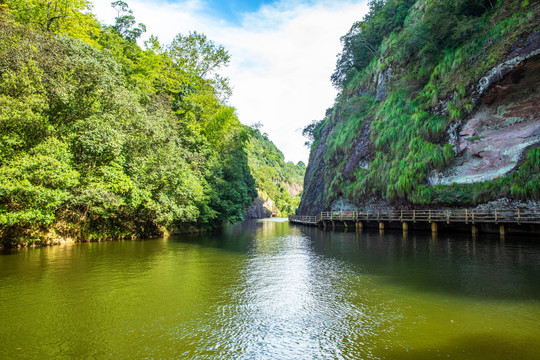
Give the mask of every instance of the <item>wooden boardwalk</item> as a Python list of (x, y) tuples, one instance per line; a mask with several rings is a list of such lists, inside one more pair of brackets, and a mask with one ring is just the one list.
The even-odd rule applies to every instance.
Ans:
[(289, 216), (289, 221), (293, 223), (316, 226), (330, 226), (335, 227), (335, 222), (340, 222), (346, 226), (352, 223), (357, 227), (362, 227), (364, 222), (379, 222), (379, 229), (384, 229), (384, 224), (390, 222), (398, 222), (402, 223), (403, 230), (408, 230), (408, 223), (429, 223), (433, 232), (437, 232), (437, 224), (441, 223), (452, 224), (450, 223), (470, 224), (473, 233), (478, 232), (477, 225), (484, 224), (498, 224), (501, 235), (505, 233), (506, 229), (505, 225), (512, 224), (540, 224), (540, 210), (482, 210), (460, 209), (447, 209), (445, 210), (399, 210), (367, 211), (363, 212), (357, 211), (332, 211), (322, 212), (315, 216), (303, 216), (293, 215)]

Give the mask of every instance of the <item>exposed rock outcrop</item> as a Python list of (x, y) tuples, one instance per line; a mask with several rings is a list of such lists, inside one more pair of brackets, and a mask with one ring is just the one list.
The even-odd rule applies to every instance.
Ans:
[(351, 173), (358, 168), (367, 169), (369, 162), (369, 141), (370, 129), (371, 121), (366, 121), (360, 132), (353, 150), (352, 154), (348, 160), (347, 164), (344, 171), (344, 175)]
[(376, 86), (375, 97), (378, 100), (383, 100), (386, 98), (391, 79), (392, 73), (392, 69), (390, 66), (389, 68), (384, 70), (380, 72), (377, 78), (377, 82)]
[(287, 189), (288, 193), (293, 197), (299, 195), (303, 190), (303, 186), (302, 184), (292, 183), (294, 184), (286, 183), (282, 183)]
[(269, 197), (262, 193), (258, 191), (258, 197), (254, 199), (253, 204), (246, 209), (246, 219), (260, 219), (273, 217), (277, 217), (280, 215), (278, 210), (273, 201)]
[[(520, 62), (510, 61), (513, 65), (513, 71), (504, 70), (505, 75), (500, 77), (501, 69), (508, 69), (508, 61), (504, 67), (496, 66), (497, 71), (490, 71), (489, 75), (483, 78), (479, 85), (483, 96), (479, 100), (477, 110), (466, 119), (456, 137), (450, 139), (458, 155), (453, 163), (441, 173), (433, 173), (429, 180), (429, 184), (469, 183), (490, 180), (504, 175), (516, 167), (525, 149), (540, 143), (540, 92), (538, 87), (540, 83), (540, 54)], [(488, 88), (483, 87), (484, 81), (491, 84)], [(494, 82), (493, 78), (500, 78), (499, 82)], [(527, 57), (523, 55), (519, 58)]]
[(500, 209), (519, 210), (529, 211), (531, 210), (540, 211), (540, 202), (531, 200), (525, 202), (523, 201), (513, 200), (505, 198), (500, 199), (479, 205), (474, 210), (496, 210)]

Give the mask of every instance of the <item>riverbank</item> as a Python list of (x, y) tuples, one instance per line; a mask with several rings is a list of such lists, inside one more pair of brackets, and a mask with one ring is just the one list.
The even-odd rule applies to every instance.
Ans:
[[(12, 249), (30, 247), (30, 248), (63, 245), (69, 245), (77, 243), (92, 243), (118, 241), (147, 239), (164, 238), (173, 236), (202, 233), (212, 231), (209, 227), (202, 228), (198, 228), (191, 226), (181, 230), (177, 229), (172, 231), (164, 231), (160, 233), (150, 234), (126, 234), (114, 236), (106, 235), (99, 237), (94, 234), (77, 236), (61, 236), (53, 230), (49, 230), (38, 233), (33, 236), (28, 236), (26, 239), (18, 237), (19, 241), (0, 242), (0, 250)], [(0, 240), (2, 239), (1, 233)]]

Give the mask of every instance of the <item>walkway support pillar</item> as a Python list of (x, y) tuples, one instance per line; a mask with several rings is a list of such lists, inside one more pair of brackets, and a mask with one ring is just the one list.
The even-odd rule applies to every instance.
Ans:
[(436, 234), (438, 230), (438, 226), (436, 222), (432, 222), (431, 225), (431, 229), (432, 233), (435, 233)]
[(357, 221), (356, 223), (356, 227), (358, 230), (362, 230), (363, 228), (363, 223), (361, 221)]
[(500, 233), (501, 236), (505, 236), (506, 234), (506, 230), (507, 232), (506, 226), (504, 224), (500, 224), (499, 228), (500, 232)]
[(473, 224), (471, 226), (471, 230), (473, 235), (477, 235), (478, 233), (478, 229), (477, 225)]
[(406, 222), (402, 222), (402, 226), (403, 232), (407, 232), (408, 230), (408, 223)]
[(379, 224), (379, 230), (384, 230), (385, 225), (384, 222), (380, 221)]
[(332, 229), (335, 229), (335, 222), (336, 221), (332, 220)]

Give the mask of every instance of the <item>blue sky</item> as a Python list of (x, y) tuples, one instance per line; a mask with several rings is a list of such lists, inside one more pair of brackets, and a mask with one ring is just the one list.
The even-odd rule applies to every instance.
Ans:
[(257, 11), (262, 5), (272, 3), (272, 1), (242, 0), (231, 0), (227, 1), (211, 0), (207, 0), (206, 3), (207, 3), (208, 13), (228, 21), (234, 24), (240, 24), (242, 14), (251, 13)]
[[(269, 137), (284, 153), (286, 160), (296, 162), (301, 160), (307, 163), (309, 152), (300, 131), (312, 121), (323, 119), (326, 109), (332, 106), (337, 93), (331, 84), (330, 77), (334, 69), (337, 55), (341, 50), (340, 37), (346, 33), (354, 22), (361, 19), (367, 11), (367, 0), (235, 0), (229, 1), (207, 0), (125, 0), (131, 8), (137, 21), (146, 24), (148, 31), (144, 36), (156, 35), (164, 45), (170, 43), (177, 33), (186, 34), (191, 31), (203, 33), (215, 42), (224, 46), (231, 53), (231, 64), (220, 73), (228, 77), (233, 88), (233, 94), (228, 103), (234, 107), (241, 122), (248, 125), (260, 122), (263, 126), (262, 131), (268, 133)], [(113, 24), (115, 14), (110, 6), (111, 0), (91, 0), (94, 6), (94, 12), (102, 23)]]

